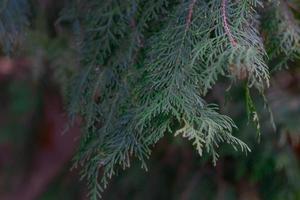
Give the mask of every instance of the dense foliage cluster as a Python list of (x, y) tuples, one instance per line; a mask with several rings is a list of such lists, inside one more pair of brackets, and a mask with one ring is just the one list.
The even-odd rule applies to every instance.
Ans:
[[(246, 152), (251, 151), (246, 144), (232, 134), (236, 126), (230, 117), (220, 114), (218, 106), (204, 99), (220, 77), (224, 77), (233, 82), (239, 81), (245, 83), (246, 91), (246, 100), (249, 118), (254, 121), (259, 132), (260, 126), (258, 116), (248, 88), (256, 88), (264, 98), (264, 88), (269, 87), (270, 72), (286, 66), (288, 61), (299, 58), (300, 33), (295, 6), (297, 1), (279, 0), (266, 1), (252, 0), (180, 0), (95, 0), (83, 1), (71, 1), (62, 12), (59, 22), (69, 22), (76, 37), (78, 57), (80, 57), (81, 70), (77, 72), (70, 86), (69, 109), (71, 122), (78, 116), (82, 117), (84, 134), (74, 165), (82, 165), (82, 177), (88, 179), (91, 199), (97, 199), (109, 180), (119, 169), (129, 167), (133, 157), (137, 157), (145, 168), (153, 146), (166, 134), (180, 135), (191, 140), (200, 155), (205, 151), (212, 155), (214, 164), (218, 157), (217, 149), (223, 143), (227, 143)], [(25, 0), (19, 1), (1, 1), (0, 8), (0, 40), (3, 52), (11, 52), (16, 44), (16, 38), (23, 33), (27, 23), (28, 8)]]

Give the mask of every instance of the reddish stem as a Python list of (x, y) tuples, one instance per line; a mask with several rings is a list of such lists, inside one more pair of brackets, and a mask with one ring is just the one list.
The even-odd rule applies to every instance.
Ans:
[(227, 21), (226, 10), (227, 0), (222, 0), (222, 16), (224, 28), (226, 34), (229, 38), (229, 40), (232, 46), (235, 47), (237, 46), (237, 43), (233, 37), (229, 28)]
[(189, 10), (186, 22), (186, 28), (187, 30), (190, 24), (192, 19), (193, 9), (194, 6), (196, 2), (196, 0), (192, 0), (189, 6)]

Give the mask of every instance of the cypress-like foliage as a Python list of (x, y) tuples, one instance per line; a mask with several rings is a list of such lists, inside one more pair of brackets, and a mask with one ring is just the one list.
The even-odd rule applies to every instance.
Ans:
[[(232, 119), (220, 113), (217, 105), (205, 101), (205, 96), (216, 83), (219, 77), (225, 77), (232, 81), (246, 81), (248, 111), (259, 130), (259, 120), (248, 88), (256, 88), (262, 95), (265, 88), (269, 86), (269, 78), (271, 70), (280, 68), (299, 56), (299, 28), (294, 6), (295, 2), (284, 0), (263, 1), (255, 0), (141, 0), (85, 0), (70, 1), (70, 6), (63, 10), (61, 20), (71, 21), (78, 41), (78, 54), (82, 66), (71, 84), (69, 111), (72, 120), (77, 116), (81, 116), (84, 122), (83, 129), (84, 133), (78, 153), (75, 159), (75, 166), (82, 165), (82, 177), (88, 180), (91, 199), (98, 199), (109, 180), (121, 168), (129, 167), (132, 159), (137, 156), (144, 169), (153, 147), (165, 134), (179, 135), (191, 140), (200, 155), (205, 151), (212, 155), (214, 164), (219, 156), (217, 150), (221, 143), (227, 143), (246, 152), (250, 151), (247, 145), (231, 133), (236, 127)], [(0, 41), (6, 53), (11, 47), (16, 36), (24, 30), (27, 20), (25, 15), (27, 11), (24, 1), (2, 1), (0, 13)]]

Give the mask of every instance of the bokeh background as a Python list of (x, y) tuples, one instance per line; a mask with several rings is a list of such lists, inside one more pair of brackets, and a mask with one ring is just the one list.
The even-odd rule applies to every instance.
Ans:
[[(267, 106), (259, 94), (251, 91), (259, 116), (261, 135), (257, 134), (256, 126), (247, 117), (245, 91), (242, 83), (229, 83), (225, 80), (221, 80), (208, 95), (207, 100), (220, 104), (222, 112), (232, 117), (239, 128), (234, 133), (248, 144), (252, 151), (247, 155), (236, 151), (226, 144), (220, 147), (220, 159), (214, 167), (208, 154), (200, 158), (189, 141), (169, 135), (159, 142), (154, 148), (152, 156), (148, 162), (148, 173), (141, 169), (138, 160), (126, 171), (121, 172), (113, 178), (109, 186), (102, 195), (104, 200), (210, 200), (300, 200), (300, 61), (289, 62), (289, 70), (273, 72), (271, 86), (266, 92)], [(36, 0), (30, 16), (31, 24), (22, 42), (11, 56), (0, 54), (0, 200), (87, 200), (85, 180), (80, 180), (79, 169), (72, 169), (72, 158), (75, 154), (81, 134), (80, 127), (80, 118), (73, 127), (68, 127), (68, 116), (65, 111), (68, 100), (68, 89), (73, 75), (79, 68), (76, 45), (76, 41), (73, 37), (71, 24), (63, 20), (59, 20), (59, 13), (64, 5), (64, 1)]]

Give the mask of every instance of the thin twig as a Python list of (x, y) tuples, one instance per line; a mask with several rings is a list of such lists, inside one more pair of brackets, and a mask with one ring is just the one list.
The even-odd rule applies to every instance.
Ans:
[(188, 29), (190, 25), (192, 19), (193, 9), (196, 2), (196, 0), (191, 0), (191, 2), (189, 6), (188, 17), (187, 15), (186, 24), (186, 29)]
[(227, 21), (226, 10), (227, 0), (222, 0), (222, 15), (223, 23), (226, 35), (229, 37), (229, 40), (232, 46), (235, 47), (236, 47), (237, 43), (233, 37), (229, 28)]

